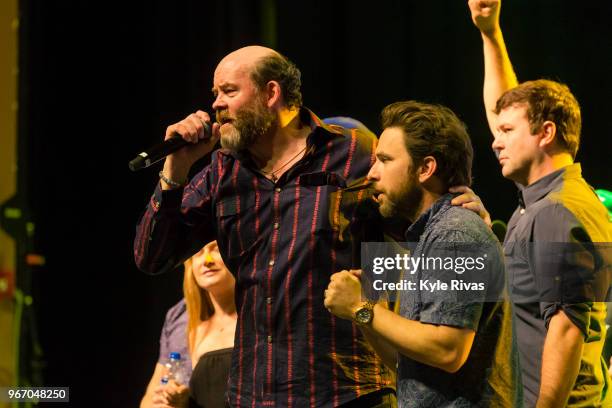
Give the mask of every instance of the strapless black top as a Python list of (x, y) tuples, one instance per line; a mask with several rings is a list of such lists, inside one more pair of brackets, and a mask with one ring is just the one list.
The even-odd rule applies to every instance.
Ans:
[(207, 352), (201, 356), (193, 370), (189, 384), (191, 402), (190, 406), (194, 407), (209, 408), (225, 408), (225, 394), (231, 362), (232, 348), (226, 348)]

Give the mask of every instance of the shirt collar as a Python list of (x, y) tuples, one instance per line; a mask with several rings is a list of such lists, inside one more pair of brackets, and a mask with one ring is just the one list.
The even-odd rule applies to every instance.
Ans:
[(545, 176), (533, 183), (518, 191), (519, 207), (525, 208), (540, 200), (550, 193), (550, 192), (560, 188), (564, 180), (571, 179), (577, 179), (581, 178), (581, 167), (579, 163), (575, 163), (555, 171)]
[(313, 144), (318, 145), (326, 143), (332, 138), (342, 136), (344, 128), (337, 125), (329, 125), (323, 122), (318, 116), (308, 109), (303, 106), (300, 110), (300, 117), (301, 123), (308, 125), (311, 129), (311, 133), (307, 140), (307, 144), (309, 147)]
[(447, 193), (443, 195), (426, 211), (411, 225), (408, 228), (405, 233), (405, 238), (407, 242), (415, 242), (419, 241), (420, 236), (424, 233), (426, 228), (435, 218), (437, 214), (443, 212), (452, 206), (450, 202), (454, 196), (452, 193)]

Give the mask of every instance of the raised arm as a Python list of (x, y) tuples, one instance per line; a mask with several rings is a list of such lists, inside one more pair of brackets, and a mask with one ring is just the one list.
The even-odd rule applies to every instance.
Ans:
[(209, 166), (199, 173), (188, 183), (187, 176), (193, 164), (212, 150), (219, 139), (219, 126), (216, 122), (212, 127), (212, 136), (208, 139), (204, 129), (204, 122), (211, 122), (207, 112), (197, 111), (179, 122), (168, 127), (166, 132), (165, 139), (179, 136), (191, 143), (167, 157), (160, 175), (160, 182), (137, 226), (134, 247), (134, 255), (137, 266), (143, 271), (154, 274), (172, 270), (200, 249), (206, 243), (216, 238), (212, 227), (211, 194), (210, 190), (211, 182), (216, 173)]
[(494, 111), (497, 101), (504, 92), (518, 85), (518, 81), (510, 60), (506, 47), (499, 21), (501, 5), (501, 0), (469, 0), (468, 2), (473, 23), (480, 30), (483, 43), (483, 49), (485, 72), (484, 76), (483, 95), (484, 102), (488, 123), (492, 133), (495, 134), (495, 123), (496, 115)]

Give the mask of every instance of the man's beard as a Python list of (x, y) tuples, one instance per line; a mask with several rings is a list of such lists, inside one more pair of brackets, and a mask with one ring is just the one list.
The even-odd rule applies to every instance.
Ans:
[[(267, 109), (258, 97), (250, 104), (239, 109), (236, 113), (235, 117), (230, 126), (227, 126), (221, 134), (221, 147), (237, 152), (245, 150), (252, 146), (258, 139), (266, 134), (273, 126), (276, 120), (275, 115)], [(223, 118), (229, 116), (227, 111), (217, 111), (217, 122), (221, 122)]]
[(417, 174), (410, 171), (408, 180), (404, 181), (397, 192), (392, 197), (385, 193), (385, 196), (379, 208), (380, 214), (385, 218), (391, 218), (398, 217), (403, 219), (407, 219), (411, 222), (414, 222), (423, 197), (423, 190), (418, 181)]

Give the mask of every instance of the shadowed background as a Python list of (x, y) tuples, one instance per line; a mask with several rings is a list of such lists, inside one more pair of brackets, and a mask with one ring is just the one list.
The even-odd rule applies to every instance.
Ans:
[[(378, 135), (380, 110), (389, 102), (412, 99), (449, 105), (467, 125), (475, 145), (474, 187), (495, 219), (508, 220), (516, 204), (513, 183), (503, 179), (490, 146), (491, 139), (482, 104), (483, 67), (480, 35), (472, 24), (466, 1), (423, 2), (382, 0), (377, 2), (333, 1), (125, 1), (109, 0), (105, 2), (21, 0), (20, 23), (19, 138), (25, 142), (20, 153), (28, 191), (27, 204), (36, 223), (35, 250), (46, 257), (46, 267), (33, 270), (32, 293), (42, 357), (39, 371), (46, 386), (70, 386), (72, 406), (137, 406), (157, 360), (159, 335), (166, 310), (181, 297), (181, 273), (150, 277), (136, 269), (131, 251), (136, 223), (156, 183), (159, 167), (131, 174), (126, 163), (137, 153), (162, 139), (166, 127), (199, 108), (210, 112), (212, 76), (216, 63), (231, 50), (254, 43), (270, 45), (293, 60), (302, 71), (304, 104), (321, 117), (344, 115), (359, 119)], [(502, 22), (510, 55), (520, 81), (544, 77), (567, 82), (581, 104), (583, 116), (583, 140), (577, 159), (582, 163), (584, 176), (594, 187), (612, 189), (609, 128), (612, 61), (612, 2), (514, 1), (503, 3)], [(24, 348), (30, 340), (22, 338)]]

